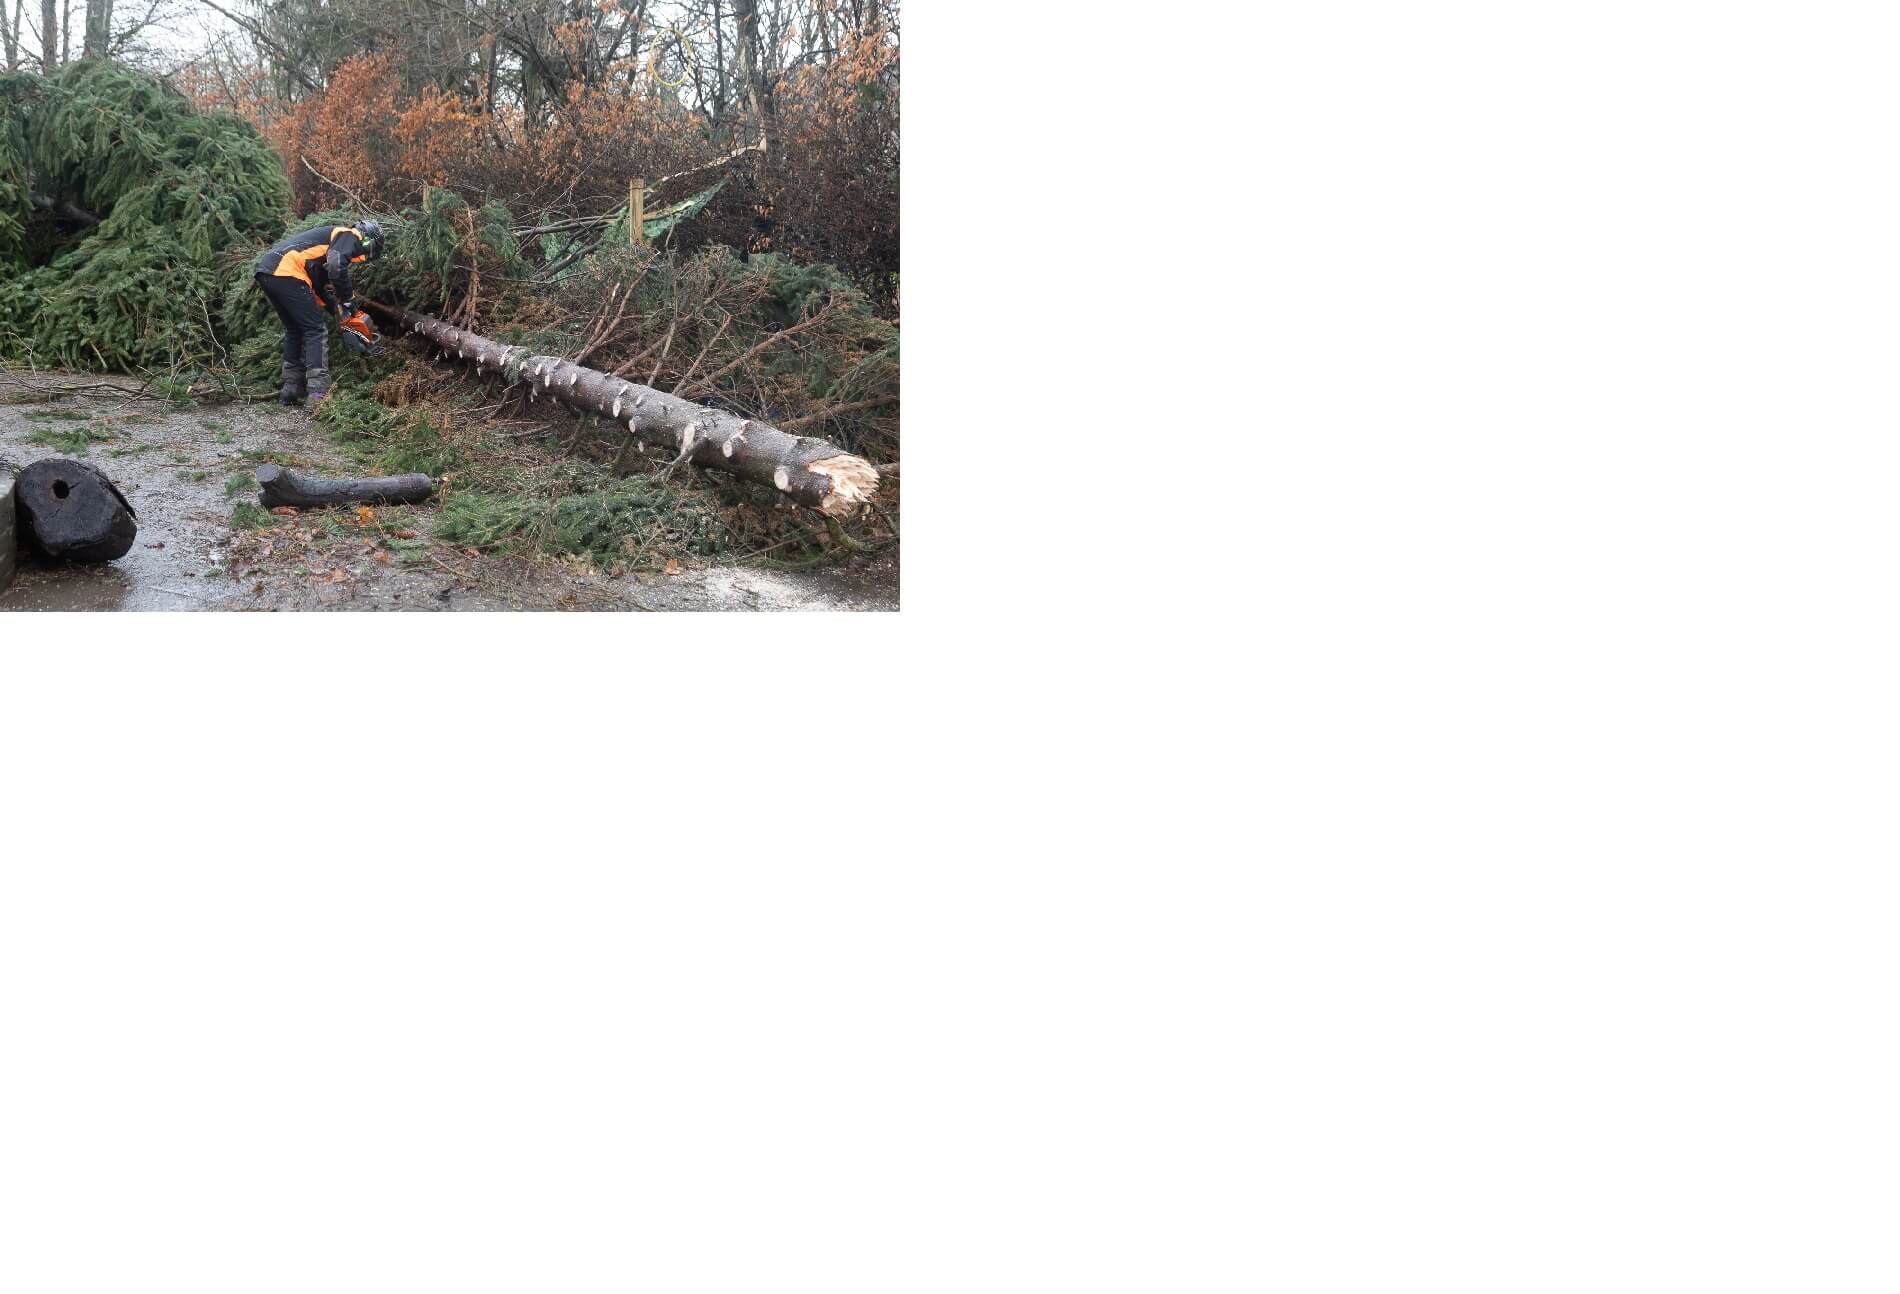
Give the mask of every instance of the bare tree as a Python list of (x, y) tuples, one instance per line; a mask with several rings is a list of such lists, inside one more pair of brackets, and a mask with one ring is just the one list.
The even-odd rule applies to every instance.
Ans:
[(0, 42), (4, 42), (4, 51), (7, 72), (18, 71), (20, 50), (19, 41), (20, 16), (25, 0), (12, 0), (11, 5), (4, 0), (0, 0)]
[(59, 63), (58, 33), (59, 29), (59, 13), (58, 0), (41, 0), (41, 21), (40, 34), (42, 45), (42, 71), (49, 74), (55, 70)]
[(86, 58), (102, 58), (107, 56), (110, 42), (113, 0), (86, 0), (85, 20), (82, 56)]
[(719, 0), (713, 0), (712, 18), (715, 41), (715, 65), (717, 73), (717, 96), (710, 116), (716, 124), (725, 114), (727, 97), (726, 56), (723, 35), (723, 19)]
[(164, 32), (167, 20), (177, 16), (182, 6), (178, 0), (147, 0), (144, 12), (128, 21), (122, 12), (114, 9), (113, 0), (103, 0), (107, 23), (104, 55), (111, 58), (136, 60), (149, 57), (155, 52), (150, 48), (148, 32)]
[(760, 48), (758, 0), (733, 0), (740, 72), (754, 120), (765, 148), (758, 160), (761, 168), (765, 166), (774, 144), (776, 132), (773, 127), (776, 114), (771, 89), (767, 81)]

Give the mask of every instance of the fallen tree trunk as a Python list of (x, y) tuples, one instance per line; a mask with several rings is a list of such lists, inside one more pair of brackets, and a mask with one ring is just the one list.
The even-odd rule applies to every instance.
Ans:
[(430, 340), (460, 358), (475, 361), (479, 371), (496, 370), (509, 380), (529, 382), (531, 394), (546, 394), (566, 405), (626, 424), (629, 445), (644, 455), (650, 447), (705, 467), (719, 469), (775, 488), (796, 502), (830, 517), (848, 517), (875, 496), (879, 476), (873, 464), (824, 440), (787, 433), (765, 423), (710, 408), (554, 356), (533, 354), (527, 347), (508, 346), (427, 316), (375, 302), (363, 303), (372, 312)]
[(375, 478), (321, 478), (270, 465), (257, 468), (256, 478), (261, 488), (262, 503), (267, 507), (313, 508), (358, 503), (383, 504), (404, 504), (422, 502), (429, 498), (434, 488), (430, 477), (420, 474)]
[(47, 557), (85, 563), (98, 563), (117, 559), (130, 550), (137, 533), (136, 515), (129, 502), (105, 474), (86, 462), (56, 458), (37, 461), (21, 471), (16, 481), (18, 522), (25, 538)]

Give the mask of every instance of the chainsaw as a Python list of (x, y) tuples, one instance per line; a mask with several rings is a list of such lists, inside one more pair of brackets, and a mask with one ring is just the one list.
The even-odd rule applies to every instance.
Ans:
[(342, 341), (347, 348), (355, 353), (372, 356), (382, 354), (384, 349), (381, 336), (365, 311), (356, 310), (340, 320), (339, 325)]

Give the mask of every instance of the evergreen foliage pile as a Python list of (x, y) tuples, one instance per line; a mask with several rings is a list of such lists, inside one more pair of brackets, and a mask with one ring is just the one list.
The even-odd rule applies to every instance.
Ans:
[[(129, 371), (200, 366), (219, 355), (213, 331), (218, 255), (232, 245), (249, 246), (284, 226), (290, 194), (279, 157), (251, 124), (234, 115), (197, 113), (188, 99), (145, 72), (93, 59), (69, 64), (47, 77), (26, 73), (0, 74), (0, 357), (92, 369)], [(96, 227), (74, 227), (56, 211), (35, 208), (33, 194), (89, 210), (100, 218)]]

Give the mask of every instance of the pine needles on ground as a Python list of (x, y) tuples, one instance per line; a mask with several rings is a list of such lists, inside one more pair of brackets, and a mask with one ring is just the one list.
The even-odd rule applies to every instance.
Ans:
[(318, 410), (317, 419), (331, 430), (332, 438), (358, 462), (379, 474), (396, 475), (419, 472), (438, 479), (462, 465), (464, 458), (461, 449), (444, 438), (441, 427), (428, 410), (418, 407), (392, 408), (380, 403), (368, 389), (355, 386), (339, 390)]
[(437, 537), (486, 550), (518, 542), (522, 547), (589, 557), (604, 567), (635, 564), (642, 553), (665, 552), (711, 557), (734, 552), (737, 537), (717, 510), (701, 499), (687, 499), (651, 478), (633, 478), (598, 490), (560, 495), (469, 493), (455, 495), (445, 502), (435, 524)]

